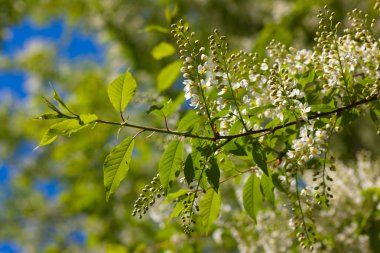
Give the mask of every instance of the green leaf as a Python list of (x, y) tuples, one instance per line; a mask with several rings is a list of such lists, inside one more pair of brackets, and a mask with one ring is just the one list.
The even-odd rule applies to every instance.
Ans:
[(197, 152), (196, 153), (192, 153), (188, 155), (185, 161), (184, 169), (184, 173), (186, 181), (189, 184), (189, 186), (194, 179), (195, 177), (195, 170), (193, 161), (193, 157), (191, 156), (196, 156), (196, 155), (201, 153)]
[(238, 134), (242, 132), (241, 131), (243, 128), (243, 123), (242, 125), (241, 121), (236, 121), (230, 128), (229, 134), (232, 135)]
[(114, 193), (119, 186), (121, 182), (126, 176), (128, 172), (135, 140), (131, 137), (127, 137), (127, 138), (114, 148), (107, 157), (103, 165), (104, 180), (104, 184), (106, 192), (106, 200), (108, 201), (110, 196)]
[(60, 111), (54, 104), (44, 97), (43, 98), (50, 109), (58, 113), (58, 114), (62, 114)]
[(256, 218), (259, 211), (262, 207), (262, 201), (263, 199), (262, 194), (260, 188), (260, 182), (256, 174), (252, 174), (247, 181), (244, 186), (243, 191), (243, 205), (246, 211), (251, 218), (256, 221)]
[(168, 117), (176, 110), (177, 110), (184, 101), (185, 99), (183, 93), (180, 93), (176, 98), (174, 101), (171, 99), (165, 104), (162, 110), (166, 117)]
[(157, 25), (150, 25), (146, 26), (143, 30), (143, 31), (148, 32), (156, 32), (165, 33), (169, 33), (169, 29), (168, 29), (165, 27)]
[(170, 218), (174, 218), (180, 216), (183, 211), (185, 208), (185, 206), (182, 201), (180, 201), (176, 203), (175, 207), (174, 207), (172, 212)]
[(68, 112), (72, 114), (72, 115), (76, 115), (70, 111), (59, 95), (55, 89), (53, 87), (53, 94), (52, 96), (54, 100), (58, 102), (59, 106), (64, 109)]
[(152, 113), (154, 115), (158, 117), (163, 117), (165, 116), (166, 118), (170, 116), (182, 103), (184, 101), (184, 97), (182, 96), (177, 96), (173, 103), (172, 99), (170, 99), (168, 101), (164, 101), (161, 105), (152, 105), (147, 112), (148, 114)]
[(274, 186), (272, 181), (271, 174), (268, 178), (268, 176), (264, 174), (261, 177), (260, 182), (261, 190), (264, 197), (267, 200), (272, 204), (274, 204), (274, 194), (273, 189), (274, 191)]
[(176, 50), (175, 49), (172, 45), (166, 42), (161, 42), (161, 43), (154, 47), (151, 53), (154, 59), (159, 60), (166, 57), (170, 56), (174, 54)]
[(165, 201), (170, 202), (171, 202), (182, 196), (187, 196), (187, 193), (190, 191), (187, 189), (181, 189), (176, 192), (172, 193), (171, 193), (166, 196)]
[(186, 113), (186, 115), (179, 121), (178, 126), (178, 131), (185, 131), (192, 128), (194, 125), (204, 119), (202, 116), (198, 115), (196, 111), (192, 110), (191, 110)]
[(276, 107), (271, 104), (262, 106), (258, 107), (255, 107), (251, 109), (249, 109), (248, 113), (249, 117), (258, 117), (258, 115), (264, 112), (269, 109), (275, 108)]
[(280, 179), (279, 180), (280, 175), (277, 173), (273, 173), (272, 176), (271, 175), (273, 185), (277, 188), (276, 189), (282, 192), (286, 192), (286, 191), (282, 185), (282, 183)]
[(215, 192), (213, 189), (209, 189), (203, 197), (201, 201), (200, 202), (200, 216), (202, 221), (202, 225), (203, 225), (205, 229), (207, 234), (209, 233), (210, 229), (214, 222), (218, 217), (220, 212), (221, 202), (221, 198), (219, 192)]
[(80, 115), (79, 116), (80, 120), (82, 124), (89, 124), (97, 120), (98, 119), (97, 115), (93, 114), (82, 114)]
[(34, 119), (43, 120), (47, 120), (54, 119), (63, 118), (60, 115), (52, 113), (47, 113), (43, 114), (34, 118)]
[(370, 112), (370, 116), (373, 122), (376, 123), (378, 122), (378, 117), (375, 111), (375, 110), (372, 109), (368, 112)]
[(159, 91), (163, 91), (167, 89), (172, 85), (179, 75), (180, 73), (180, 69), (182, 65), (182, 61), (176, 61), (164, 67), (160, 72), (157, 78), (157, 88)]
[(315, 73), (314, 69), (311, 69), (308, 73), (308, 75), (303, 77), (299, 78), (298, 82), (304, 87), (305, 85), (314, 81), (315, 77)]
[(41, 140), (36, 149), (39, 147), (47, 145), (53, 142), (58, 136), (58, 135), (54, 133), (49, 129), (49, 130), (45, 132)]
[(201, 168), (195, 171), (195, 177), (198, 182), (199, 186), (205, 191), (207, 190), (209, 186), (208, 182), (207, 177), (205, 174), (205, 169), (203, 168)]
[(169, 143), (169, 144), (165, 150), (160, 160), (159, 165), (159, 172), (161, 184), (162, 184), (164, 189), (167, 190), (172, 182), (176, 177), (176, 174), (181, 170), (183, 155), (183, 145), (182, 141), (178, 140), (174, 140)]
[(239, 140), (234, 140), (236, 141), (231, 141), (226, 145), (224, 147), (225, 150), (232, 154), (236, 156), (238, 156), (242, 157), (247, 156), (247, 154), (244, 148), (244, 146), (239, 143)]
[(214, 157), (210, 161), (210, 166), (206, 171), (206, 173), (207, 179), (212, 188), (217, 192), (218, 192), (219, 187), (220, 171), (217, 163)]
[(258, 141), (254, 141), (252, 144), (252, 156), (254, 161), (263, 172), (268, 176), (269, 176), (267, 165), (267, 161), (265, 152)]
[(148, 110), (148, 111), (145, 112), (148, 114), (149, 114), (153, 112), (158, 110), (159, 111), (165, 106), (163, 105), (159, 105), (161, 106), (156, 105), (152, 105)]
[(232, 115), (231, 110), (227, 109), (225, 110), (223, 110), (216, 113), (212, 118), (211, 122), (213, 123), (217, 120), (221, 118), (227, 118), (231, 116)]
[(336, 109), (333, 104), (333, 100), (330, 104), (324, 104), (310, 105), (311, 111), (314, 112), (327, 112), (332, 111)]
[(126, 72), (115, 79), (109, 84), (108, 89), (108, 95), (111, 102), (114, 108), (120, 113), (124, 111), (130, 101), (133, 97), (136, 91), (136, 87), (137, 87), (136, 81), (130, 72)]
[(42, 146), (47, 145), (51, 143), (56, 139), (58, 135), (69, 135), (73, 133), (78, 131), (87, 126), (87, 125), (80, 124), (80, 122), (76, 119), (67, 119), (54, 124), (53, 124), (43, 136), (38, 146)]
[(57, 134), (69, 135), (78, 131), (82, 129), (88, 125), (79, 124), (81, 123), (76, 119), (66, 119), (68, 120), (64, 120), (53, 125), (51, 127), (49, 130), (53, 133)]

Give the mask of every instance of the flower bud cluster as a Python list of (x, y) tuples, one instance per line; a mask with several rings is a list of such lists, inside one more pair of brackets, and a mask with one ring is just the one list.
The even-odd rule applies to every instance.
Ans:
[(193, 226), (196, 224), (195, 217), (195, 213), (200, 211), (199, 210), (199, 206), (195, 200), (199, 197), (198, 196), (197, 192), (191, 191), (189, 191), (189, 192), (173, 201), (183, 209), (180, 211), (180, 215), (182, 223), (184, 233), (189, 234), (193, 232), (194, 232)]
[(333, 197), (332, 190), (330, 185), (333, 181), (333, 177), (328, 173), (334, 172), (336, 169), (334, 163), (335, 158), (331, 156), (328, 162), (325, 158), (323, 165), (316, 168), (312, 176), (312, 181), (317, 184), (313, 187), (314, 194), (318, 205), (322, 205), (323, 203), (326, 207), (330, 207), (330, 201)]
[(173, 24), (171, 32), (176, 40), (176, 42), (179, 48), (180, 59), (182, 60), (183, 64), (181, 71), (183, 75), (184, 81), (185, 98), (190, 101), (190, 106), (200, 110), (203, 113), (206, 109), (206, 103), (205, 98), (200, 85), (207, 86), (206, 82), (201, 83), (199, 75), (207, 74), (206, 73), (209, 67), (206, 63), (207, 63), (207, 56), (204, 54), (205, 48), (200, 46), (199, 41), (195, 39), (195, 33), (190, 31), (189, 27), (184, 24), (183, 20), (180, 20), (179, 24)]
[(315, 226), (313, 218), (313, 211), (315, 207), (315, 204), (312, 192), (312, 188), (308, 186), (304, 187), (302, 186), (303, 182), (300, 182), (301, 179), (295, 178), (293, 177), (297, 177), (297, 173), (291, 175), (290, 180), (282, 180), (282, 184), (285, 186), (286, 190), (287, 199), (290, 200), (289, 209), (291, 216), (289, 220), (289, 225), (290, 229), (294, 230), (296, 236), (299, 244), (303, 249), (307, 249), (313, 252), (314, 245), (317, 241), (317, 238)]
[[(360, 83), (363, 77), (378, 80), (380, 76), (379, 69), (380, 65), (379, 44), (379, 39), (374, 36), (372, 29), (374, 25), (374, 21), (368, 22), (368, 16), (357, 10), (352, 11), (348, 15), (352, 25), (344, 30), (345, 34), (338, 38), (337, 31), (340, 24), (338, 23), (334, 26), (332, 22), (334, 14), (327, 10), (319, 14), (320, 20), (319, 32), (317, 34), (317, 47), (321, 52), (317, 59), (316, 70), (323, 74), (319, 75), (319, 79), (323, 84), (323, 92), (326, 93), (331, 89), (335, 89), (335, 94), (341, 98), (352, 96), (356, 92), (363, 92), (363, 89), (355, 89), (355, 84)], [(351, 81), (347, 76), (353, 77)]]
[(270, 95), (274, 105), (276, 106), (276, 110), (280, 116), (281, 121), (283, 121), (283, 110), (286, 109), (295, 112), (299, 113), (299, 115), (303, 120), (307, 121), (307, 114), (310, 110), (310, 108), (307, 103), (308, 102), (303, 102), (305, 94), (302, 90), (296, 79), (290, 74), (288, 69), (282, 68), (276, 64), (273, 69), (271, 69), (270, 73), (270, 77), (268, 83), (270, 87)]
[(156, 201), (157, 198), (160, 198), (165, 195), (165, 192), (160, 182), (159, 175), (157, 174), (148, 185), (145, 185), (139, 197), (135, 202), (134, 204), (134, 208), (132, 214), (134, 216), (139, 215), (137, 216), (141, 219), (144, 214), (146, 214), (150, 207), (154, 205)]

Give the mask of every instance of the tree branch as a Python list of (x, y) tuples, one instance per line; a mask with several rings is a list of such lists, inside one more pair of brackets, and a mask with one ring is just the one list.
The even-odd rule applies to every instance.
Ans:
[[(212, 136), (214, 137), (206, 136), (202, 136), (194, 134), (187, 132), (180, 132), (167, 129), (143, 126), (129, 123), (127, 122), (118, 122), (108, 121), (99, 119), (94, 122), (132, 128), (139, 129), (146, 131), (161, 133), (186, 137), (190, 138), (207, 140), (211, 141), (222, 140), (231, 140), (242, 137), (261, 133), (265, 133), (274, 132), (281, 129), (294, 125), (301, 123), (305, 123), (305, 120), (301, 119), (284, 124), (271, 128), (267, 128), (256, 130), (252, 129), (244, 133), (233, 135), (219, 136)], [(331, 115), (336, 113), (340, 114), (343, 112), (356, 107), (360, 105), (369, 103), (373, 101), (378, 100), (380, 94), (376, 94), (368, 98), (363, 99), (349, 105), (342, 107), (336, 109), (328, 112), (317, 113), (307, 118), (310, 120)]]

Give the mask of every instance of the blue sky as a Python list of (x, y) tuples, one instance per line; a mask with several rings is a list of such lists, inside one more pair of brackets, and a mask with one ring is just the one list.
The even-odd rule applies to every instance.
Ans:
[[(19, 24), (9, 29), (9, 35), (5, 40), (2, 45), (1, 53), (7, 57), (12, 57), (16, 55), (30, 39), (37, 38), (50, 41), (59, 47), (58, 55), (63, 58), (75, 60), (79, 57), (84, 57), (92, 59), (101, 63), (104, 59), (104, 46), (97, 44), (94, 35), (86, 33), (79, 27), (69, 30), (64, 21), (61, 19), (54, 20), (47, 24), (42, 26), (38, 26), (28, 19), (25, 19)], [(15, 97), (20, 99), (24, 98), (28, 95), (24, 87), (24, 82), (28, 74), (21, 70), (14, 69), (10, 70), (4, 70), (0, 69), (0, 93), (7, 91), (12, 93)], [(12, 176), (12, 165), (0, 160), (0, 213), (2, 208), (2, 200), (11, 194), (11, 190), (8, 183)], [(53, 199), (59, 192), (61, 187), (57, 181), (52, 180), (36, 181), (34, 189), (40, 191), (49, 199)], [(0, 241), (0, 253), (25, 253), (20, 245), (11, 239)], [(73, 231), (68, 239), (78, 244), (82, 244), (86, 239), (85, 233), (79, 231)], [(25, 143), (16, 153), (16, 155), (29, 154), (33, 147)]]
[[(69, 30), (64, 21), (60, 19), (54, 20), (48, 24), (41, 26), (36, 25), (30, 19), (26, 19), (20, 23), (20, 24), (10, 28), (8, 38), (4, 41), (2, 49), (2, 54), (6, 56), (11, 57), (21, 50), (28, 41), (33, 38), (37, 38), (51, 41), (59, 47), (58, 56), (69, 59), (73, 59), (84, 56), (95, 60), (100, 63), (104, 58), (104, 47), (96, 43), (94, 35), (86, 33), (79, 27)], [(0, 69), (0, 92), (6, 90), (4, 89), (10, 90), (18, 97), (25, 97), (27, 94), (23, 86), (27, 73), (19, 70), (10, 70), (5, 71)]]

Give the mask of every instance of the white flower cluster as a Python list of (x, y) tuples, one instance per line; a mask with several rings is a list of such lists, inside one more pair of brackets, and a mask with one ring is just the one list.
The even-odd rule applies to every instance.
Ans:
[[(351, 27), (346, 29), (344, 36), (338, 36), (336, 31), (340, 24), (336, 25), (333, 31), (329, 32), (325, 31), (319, 33), (318, 43), (317, 47), (321, 49), (321, 52), (316, 59), (316, 69), (323, 73), (319, 78), (323, 83), (323, 93), (327, 93), (332, 89), (336, 89), (336, 94), (341, 97), (349, 95), (351, 91), (349, 87), (351, 84), (350, 76), (356, 82), (360, 81), (364, 76), (378, 79), (380, 75), (379, 70), (380, 63), (379, 48), (379, 39), (374, 36), (374, 34), (367, 29), (368, 26), (366, 18), (360, 11), (355, 10), (349, 14), (349, 20), (351, 20)], [(321, 14), (322, 20), (321, 24), (322, 30), (324, 25), (329, 25), (333, 17), (333, 13), (327, 11), (327, 15)], [(373, 22), (369, 25), (373, 27)]]
[[(317, 232), (322, 236), (320, 241), (314, 245), (315, 252), (334, 252), (338, 253), (349, 252), (360, 252), (367, 253), (371, 252), (368, 234), (363, 231), (359, 234), (361, 223), (366, 218), (371, 217), (376, 218), (372, 214), (380, 211), (379, 197), (374, 194), (372, 196), (363, 194), (367, 191), (373, 189), (377, 189), (380, 184), (380, 160), (373, 161), (367, 152), (359, 152), (357, 156), (358, 162), (356, 167), (348, 166), (340, 161), (336, 161), (336, 173), (332, 190), (335, 197), (330, 209), (317, 209), (313, 210), (317, 220), (315, 224)], [(257, 218), (257, 224), (252, 224), (244, 215), (236, 210), (222, 210), (224, 219), (217, 222), (218, 227), (231, 229), (231, 233), (239, 248), (239, 252), (300, 252), (299, 247), (294, 239), (294, 230), (300, 224), (295, 220), (289, 218), (290, 207), (282, 203), (278, 203), (275, 208), (271, 207), (259, 212)], [(304, 202), (306, 196), (310, 196), (310, 187), (305, 187), (301, 192), (301, 197)], [(312, 177), (304, 177), (306, 185), (313, 184)]]
[[(287, 152), (287, 156), (291, 159), (297, 160), (298, 164), (302, 164), (313, 158), (319, 157), (321, 153), (325, 152), (325, 147), (328, 136), (327, 131), (323, 129), (314, 128), (313, 122), (311, 120), (310, 125), (305, 125), (300, 128), (300, 133), (298, 139), (293, 140), (292, 149)], [(327, 129), (330, 127), (327, 125)]]

